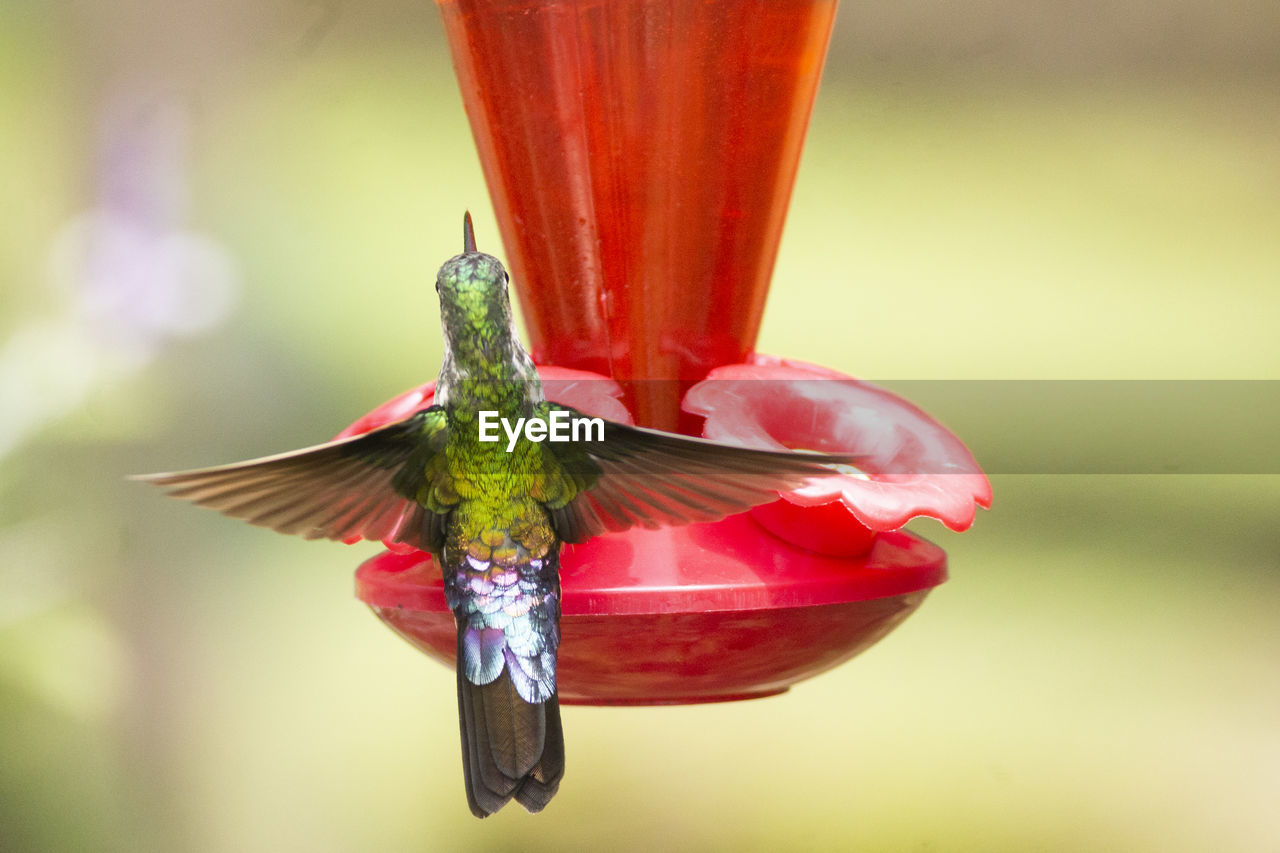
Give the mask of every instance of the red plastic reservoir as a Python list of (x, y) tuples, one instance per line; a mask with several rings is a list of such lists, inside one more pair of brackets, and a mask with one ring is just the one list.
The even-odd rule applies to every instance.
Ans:
[(678, 407), (682, 393), (714, 367), (744, 361), (756, 338), (801, 150), (836, 12), (836, 0), (438, 0), (454, 64), (531, 339), (534, 361), (608, 374), (623, 384), (627, 406), (641, 425), (688, 430), (693, 423)]

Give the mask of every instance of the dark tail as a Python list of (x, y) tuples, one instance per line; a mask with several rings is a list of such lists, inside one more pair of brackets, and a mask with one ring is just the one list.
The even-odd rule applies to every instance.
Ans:
[(486, 817), (500, 809), (513, 798), (531, 812), (541, 811), (556, 793), (564, 771), (564, 744), (557, 695), (541, 703), (530, 703), (520, 696), (506, 668), (494, 681), (483, 686), (470, 683), (459, 665), (457, 680), (460, 729), (466, 791), (471, 810), (478, 817)]

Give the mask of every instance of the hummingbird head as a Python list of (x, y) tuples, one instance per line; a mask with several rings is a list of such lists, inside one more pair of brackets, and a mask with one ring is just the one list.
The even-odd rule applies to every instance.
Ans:
[(514, 328), (507, 288), (508, 276), (503, 266), (495, 257), (477, 251), (469, 212), (464, 219), (464, 252), (446, 262), (439, 271), (436, 282), (436, 290), (439, 296), (442, 322), (446, 341), (452, 351), (478, 348), (488, 353), (494, 344), (514, 340)]

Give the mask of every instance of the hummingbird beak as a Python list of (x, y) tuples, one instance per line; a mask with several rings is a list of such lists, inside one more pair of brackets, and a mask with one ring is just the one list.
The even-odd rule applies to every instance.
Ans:
[(469, 211), (465, 211), (464, 216), (463, 230), (464, 244), (464, 254), (475, 253), (477, 252), (472, 222)]

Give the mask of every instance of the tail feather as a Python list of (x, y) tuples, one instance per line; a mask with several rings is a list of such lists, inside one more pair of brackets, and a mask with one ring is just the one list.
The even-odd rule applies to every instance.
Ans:
[(564, 747), (558, 696), (554, 695), (542, 705), (545, 715), (545, 742), (541, 758), (525, 777), (524, 781), (516, 793), (516, 800), (530, 812), (535, 813), (541, 811), (556, 794), (564, 771)]
[(469, 806), (476, 817), (485, 817), (497, 811), (513, 798), (531, 812), (540, 811), (556, 793), (564, 768), (564, 748), (558, 701), (556, 695), (542, 703), (529, 703), (520, 696), (505, 668), (495, 681), (485, 685), (471, 684), (459, 667), (458, 678), (459, 717), (465, 781)]

